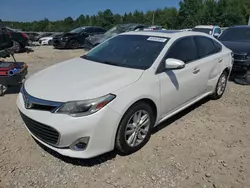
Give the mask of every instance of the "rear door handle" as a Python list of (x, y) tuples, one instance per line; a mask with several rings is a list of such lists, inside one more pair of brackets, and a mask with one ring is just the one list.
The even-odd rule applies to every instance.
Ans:
[(200, 69), (196, 68), (193, 70), (194, 75), (195, 73), (196, 75), (199, 71), (200, 73)]
[(222, 59), (221, 59), (217, 62), (220, 63), (224, 60)]

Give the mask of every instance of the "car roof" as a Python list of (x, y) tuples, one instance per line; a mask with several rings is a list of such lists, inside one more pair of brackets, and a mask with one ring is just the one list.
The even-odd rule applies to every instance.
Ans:
[(119, 26), (124, 27), (128, 27), (141, 26), (148, 26), (144, 24), (134, 23), (128, 23), (126, 24), (118, 24)]
[(237, 26), (232, 26), (228, 28), (250, 28), (250, 25), (235, 25)]
[(218, 27), (220, 26), (208, 25), (198, 25), (194, 27), (197, 28), (202, 28), (213, 29), (214, 27)]
[(190, 31), (186, 31), (172, 30), (154, 30), (152, 31), (132, 31), (119, 34), (120, 35), (146, 35), (158, 37), (164, 37), (176, 39), (187, 36), (203, 36), (211, 38), (210, 35), (206, 34), (206, 33)]

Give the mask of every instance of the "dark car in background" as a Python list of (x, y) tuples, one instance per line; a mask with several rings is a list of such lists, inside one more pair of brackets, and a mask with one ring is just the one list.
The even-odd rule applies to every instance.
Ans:
[(81, 27), (74, 29), (71, 31), (70, 32), (54, 36), (53, 41), (53, 46), (56, 48), (61, 48), (76, 49), (84, 46), (85, 40), (87, 37), (98, 34), (102, 34), (106, 32), (106, 31), (104, 28), (96, 26), (85, 26)]
[(250, 26), (232, 26), (227, 29), (222, 33), (218, 39), (222, 42), (225, 46), (233, 51), (234, 63), (232, 70), (232, 75), (241, 75), (242, 79), (249, 82), (250, 85)]
[(14, 46), (15, 52), (20, 52), (24, 50), (27, 45), (28, 47), (28, 42), (29, 40), (27, 35), (23, 32), (14, 30), (14, 29), (7, 27), (6, 26), (6, 30), (9, 35), (11, 38), (13, 42)]
[(37, 36), (39, 36), (39, 33), (35, 32), (26, 32), (27, 37), (28, 35), (29, 40), (33, 42), (34, 41), (35, 41)]
[(122, 24), (115, 26), (103, 34), (93, 35), (95, 36), (90, 36), (87, 38), (86, 39), (84, 46), (84, 48), (89, 49), (90, 49), (96, 46), (106, 40), (117, 34), (125, 32), (139, 30), (143, 30), (144, 28), (148, 28), (148, 26), (143, 24), (130, 23), (128, 24)]
[(0, 19), (0, 58), (5, 58), (9, 56), (9, 53), (5, 51), (7, 50), (5, 49), (11, 48), (13, 45), (13, 40), (12, 42), (11, 38), (6, 29), (6, 27)]

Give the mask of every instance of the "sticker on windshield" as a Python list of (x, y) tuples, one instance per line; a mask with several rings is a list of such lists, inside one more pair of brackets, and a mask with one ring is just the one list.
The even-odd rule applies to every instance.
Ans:
[(157, 37), (150, 37), (146, 40), (151, 41), (160, 42), (164, 42), (168, 39)]

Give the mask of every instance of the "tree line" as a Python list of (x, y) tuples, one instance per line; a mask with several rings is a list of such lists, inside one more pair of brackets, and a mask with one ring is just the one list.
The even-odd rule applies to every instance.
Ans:
[(160, 25), (167, 29), (174, 29), (191, 28), (197, 25), (203, 24), (206, 25), (218, 25), (222, 27), (227, 27), (233, 25), (247, 24), (250, 13), (250, 0), (181, 0), (178, 9), (174, 7), (159, 8), (155, 10), (151, 10), (144, 12), (136, 10), (133, 12), (126, 13), (122, 15), (113, 13), (109, 8), (104, 11), (100, 11), (95, 15), (86, 15), (82, 14), (75, 20), (70, 17), (68, 17), (62, 20), (54, 21), (50, 21), (46, 18), (40, 21), (26, 22), (5, 21), (6, 25), (12, 28), (20, 29), (24, 31), (37, 31), (41, 32), (43, 31), (64, 32), (72, 30), (74, 28), (82, 26), (91, 25), (101, 26), (108, 29), (117, 24), (132, 23), (140, 23), (150, 25)]

